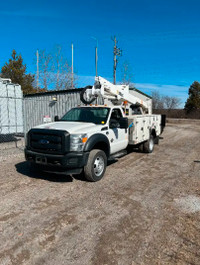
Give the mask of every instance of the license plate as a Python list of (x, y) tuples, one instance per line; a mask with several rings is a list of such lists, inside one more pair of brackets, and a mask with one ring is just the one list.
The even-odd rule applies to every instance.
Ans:
[(43, 156), (36, 156), (36, 163), (41, 164), (47, 164), (47, 158)]

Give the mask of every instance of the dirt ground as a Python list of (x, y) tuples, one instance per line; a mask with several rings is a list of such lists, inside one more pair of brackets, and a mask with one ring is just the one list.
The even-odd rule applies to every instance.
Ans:
[(24, 159), (22, 151), (11, 156), (5, 156), (1, 159), (0, 180), (0, 265), (12, 264), (19, 265), (25, 264), (44, 265), (112, 265), (131, 265), (200, 264), (200, 124), (189, 122), (182, 124), (177, 123), (168, 124), (160, 142), (152, 154), (144, 154), (137, 152), (131, 153), (108, 166), (105, 177), (99, 182), (91, 183), (75, 178), (32, 172)]

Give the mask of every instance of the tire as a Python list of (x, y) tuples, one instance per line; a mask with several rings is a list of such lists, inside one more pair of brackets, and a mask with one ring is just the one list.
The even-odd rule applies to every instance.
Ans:
[(157, 144), (158, 146), (159, 142), (159, 136), (156, 136), (154, 139), (154, 144)]
[(144, 152), (144, 143), (141, 143), (138, 147), (138, 149), (140, 152)]
[(154, 137), (151, 135), (149, 139), (149, 141), (148, 139), (145, 143), (144, 141), (143, 148), (144, 152), (147, 153), (152, 153), (154, 149)]
[(107, 162), (107, 157), (104, 151), (96, 149), (95, 149), (91, 151), (89, 155), (87, 164), (84, 168), (84, 172), (85, 178), (89, 181), (94, 182), (98, 181), (103, 178), (104, 174), (106, 170)]

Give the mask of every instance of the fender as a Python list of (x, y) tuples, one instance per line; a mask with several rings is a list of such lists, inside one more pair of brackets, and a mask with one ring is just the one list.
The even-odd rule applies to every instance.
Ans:
[(154, 138), (154, 144), (159, 144), (159, 135), (156, 134), (156, 130), (153, 128), (154, 129), (150, 129), (150, 136), (151, 134)]
[(105, 143), (107, 148), (107, 154), (109, 157), (110, 153), (110, 144), (108, 139), (105, 135), (98, 133), (93, 135), (88, 139), (88, 140), (85, 145), (84, 150), (85, 151), (91, 151), (96, 144), (101, 143)]
[(153, 135), (155, 139), (156, 135), (157, 137), (156, 133), (156, 129), (154, 128), (150, 128), (149, 133), (149, 135)]

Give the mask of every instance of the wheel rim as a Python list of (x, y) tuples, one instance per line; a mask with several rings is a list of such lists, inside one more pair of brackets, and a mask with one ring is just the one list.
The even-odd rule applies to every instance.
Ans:
[(152, 138), (151, 138), (149, 142), (149, 148), (152, 152), (154, 146), (154, 142)]
[(102, 156), (97, 156), (94, 162), (94, 172), (96, 176), (99, 176), (103, 173), (105, 165), (104, 160)]

